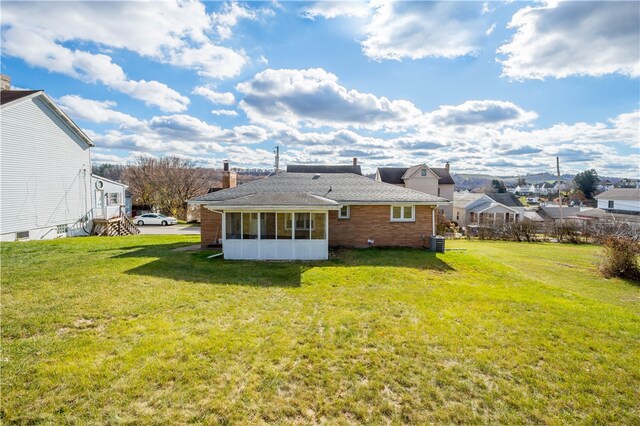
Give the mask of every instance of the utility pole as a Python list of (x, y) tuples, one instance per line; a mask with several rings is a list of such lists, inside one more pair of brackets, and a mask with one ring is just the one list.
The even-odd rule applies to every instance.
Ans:
[(275, 170), (275, 174), (277, 174), (280, 172), (279, 167), (279, 146), (276, 146), (274, 151), (275, 157), (275, 165), (274, 163)]
[(556, 157), (557, 163), (557, 177), (558, 183), (559, 207), (559, 211), (560, 227), (564, 226), (563, 225), (562, 204), (561, 183), (560, 178), (560, 174), (559, 157)]

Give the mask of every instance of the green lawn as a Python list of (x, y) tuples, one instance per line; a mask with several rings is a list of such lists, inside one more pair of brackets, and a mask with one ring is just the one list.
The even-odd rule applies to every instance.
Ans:
[(640, 286), (620, 280), (605, 280), (597, 274), (598, 247), (522, 243), (447, 241), (448, 247), (460, 249), (437, 255), (423, 251), (370, 249), (341, 251), (328, 262), (266, 263), (206, 259), (207, 253), (172, 252), (173, 248), (195, 243), (199, 237), (147, 236), (113, 238), (82, 238), (2, 245), (2, 412), (2, 423), (271, 423), (361, 423), (640, 424)]

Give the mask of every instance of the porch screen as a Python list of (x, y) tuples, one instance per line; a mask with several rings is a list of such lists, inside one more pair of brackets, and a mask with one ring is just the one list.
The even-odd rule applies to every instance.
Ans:
[(260, 239), (276, 239), (276, 213), (260, 213)]
[(325, 239), (325, 213), (311, 213), (311, 239)]
[(277, 213), (277, 239), (292, 239), (292, 213)]
[(225, 221), (226, 223), (226, 239), (241, 239), (241, 213), (226, 213)]
[(258, 239), (258, 213), (242, 213), (242, 229), (243, 239)]

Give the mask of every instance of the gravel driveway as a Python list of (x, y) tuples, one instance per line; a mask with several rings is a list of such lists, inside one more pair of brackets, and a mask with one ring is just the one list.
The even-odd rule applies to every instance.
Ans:
[(144, 235), (149, 234), (174, 234), (181, 235), (200, 234), (200, 225), (190, 225), (179, 224), (177, 225), (164, 226), (158, 225), (148, 225), (138, 226), (140, 233)]

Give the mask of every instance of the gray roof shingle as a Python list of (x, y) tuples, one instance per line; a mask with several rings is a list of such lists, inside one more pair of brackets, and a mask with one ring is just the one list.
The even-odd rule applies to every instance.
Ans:
[(523, 207), (523, 205), (520, 201), (514, 194), (510, 193), (487, 193), (485, 194), (495, 201), (509, 207)]
[(296, 173), (284, 172), (267, 178), (256, 180), (231, 188), (204, 195), (190, 200), (191, 203), (205, 204), (212, 202), (226, 201), (249, 195), (260, 194), (266, 197), (273, 197), (279, 194), (306, 194), (325, 198), (342, 203), (366, 203), (379, 204), (384, 203), (443, 204), (448, 203), (448, 200), (428, 194), (376, 181), (372, 179), (351, 173), (332, 173), (322, 174)]
[(325, 198), (304, 193), (282, 193), (278, 194), (264, 193), (258, 193), (220, 201), (212, 201), (211, 204), (223, 204), (226, 206), (289, 206), (307, 206), (332, 207), (339, 206), (339, 202)]
[[(404, 184), (403, 175), (411, 168), (422, 167), (420, 165), (409, 168), (383, 167), (377, 168), (382, 182), (393, 184)], [(438, 184), (444, 185), (445, 184), (455, 184), (455, 183), (449, 171), (445, 168), (429, 168), (439, 177)]]
[(361, 168), (359, 165), (299, 165), (293, 164), (287, 166), (287, 172), (296, 173), (353, 173), (358, 175), (362, 175)]
[(640, 189), (628, 188), (619, 188), (615, 189), (611, 189), (593, 197), (597, 199), (601, 198), (605, 200), (640, 200)]

